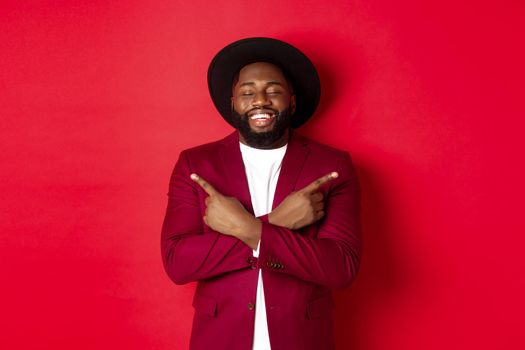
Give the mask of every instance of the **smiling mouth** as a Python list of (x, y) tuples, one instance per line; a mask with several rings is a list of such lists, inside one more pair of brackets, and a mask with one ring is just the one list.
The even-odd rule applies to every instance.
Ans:
[(250, 116), (250, 119), (253, 120), (265, 120), (273, 118), (274, 117), (273, 113), (272, 115), (267, 113), (258, 113)]
[(271, 111), (263, 110), (264, 111), (258, 110), (249, 113), (248, 115), (250, 122), (251, 127), (257, 130), (263, 130), (271, 126), (276, 118), (276, 114)]

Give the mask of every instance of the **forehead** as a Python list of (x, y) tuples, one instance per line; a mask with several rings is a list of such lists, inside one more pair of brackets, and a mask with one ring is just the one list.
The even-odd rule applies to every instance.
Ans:
[(282, 70), (277, 66), (273, 64), (265, 62), (256, 62), (245, 66), (239, 71), (238, 78), (238, 83), (254, 82), (263, 81), (276, 81), (284, 84), (286, 83), (286, 79)]

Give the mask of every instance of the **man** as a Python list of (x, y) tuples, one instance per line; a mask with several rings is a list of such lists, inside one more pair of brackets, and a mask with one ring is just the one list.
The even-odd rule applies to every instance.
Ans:
[(347, 286), (354, 278), (358, 270), (360, 253), (359, 190), (357, 179), (348, 154), (302, 137), (293, 131), (308, 120), (316, 109), (320, 94), (319, 80), (314, 67), (305, 55), (290, 45), (278, 40), (266, 38), (249, 38), (232, 43), (220, 51), (213, 60), (208, 70), (208, 83), (212, 99), (220, 114), (237, 130), (224, 139), (181, 152), (170, 181), (168, 205), (162, 231), (162, 255), (165, 268), (171, 279), (178, 284), (198, 281), (193, 303), (195, 309), (190, 349), (318, 350), (334, 348), (331, 313), (332, 305), (331, 289)]

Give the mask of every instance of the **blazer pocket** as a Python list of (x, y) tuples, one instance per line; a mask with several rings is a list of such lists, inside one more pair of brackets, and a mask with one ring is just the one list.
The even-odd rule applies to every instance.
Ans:
[(321, 317), (324, 315), (328, 315), (330, 314), (334, 304), (331, 295), (326, 295), (322, 297), (312, 301), (307, 304), (306, 309), (306, 315), (308, 319), (316, 319)]
[(198, 312), (202, 313), (211, 317), (216, 317), (217, 311), (217, 302), (213, 299), (208, 297), (202, 296), (195, 296), (192, 305), (195, 309), (196, 312)]

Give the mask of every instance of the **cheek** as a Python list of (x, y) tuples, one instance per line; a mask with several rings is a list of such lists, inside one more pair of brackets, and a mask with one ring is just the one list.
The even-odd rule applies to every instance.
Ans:
[(278, 107), (279, 110), (283, 110), (289, 108), (291, 108), (292, 105), (290, 100), (286, 99), (278, 99), (273, 102), (274, 104), (274, 106)]
[(233, 105), (234, 110), (238, 112), (238, 113), (242, 113), (247, 107), (249, 104), (248, 102), (241, 99), (235, 99), (237, 100), (233, 100), (232, 107)]

